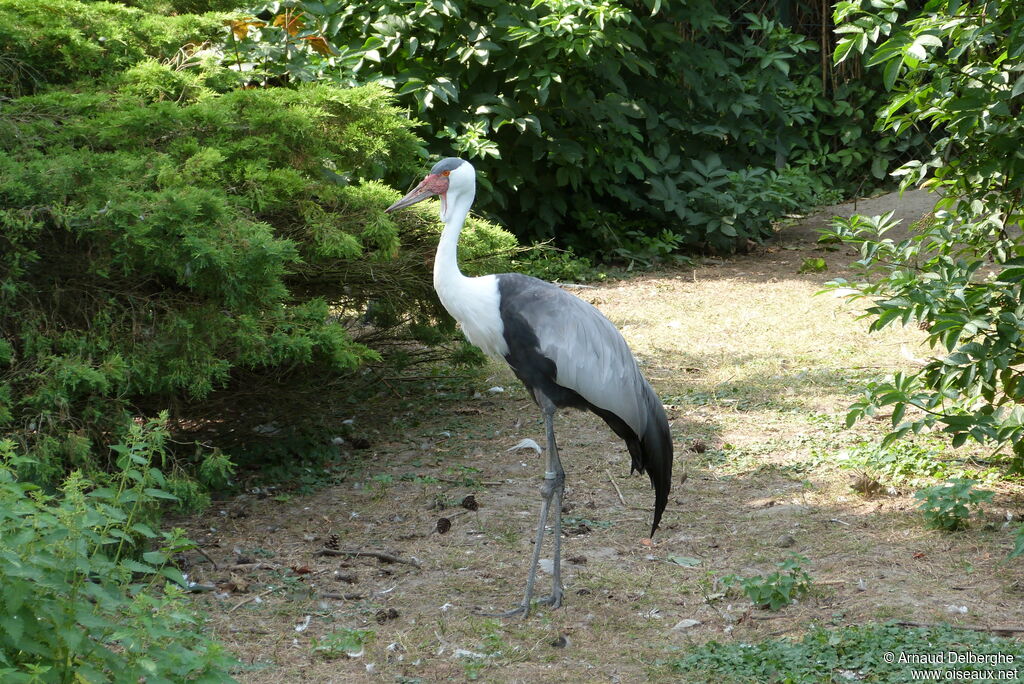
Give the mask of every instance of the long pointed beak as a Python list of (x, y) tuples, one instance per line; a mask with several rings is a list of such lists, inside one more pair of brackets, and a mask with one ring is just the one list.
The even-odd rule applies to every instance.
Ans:
[(448, 179), (441, 175), (429, 174), (411, 191), (404, 197), (387, 208), (385, 212), (390, 213), (409, 206), (434, 196), (440, 195), (444, 204), (445, 194), (448, 188)]
[(423, 182), (402, 198), (387, 208), (384, 212), (390, 213), (407, 207), (436, 195), (431, 189), (423, 187)]

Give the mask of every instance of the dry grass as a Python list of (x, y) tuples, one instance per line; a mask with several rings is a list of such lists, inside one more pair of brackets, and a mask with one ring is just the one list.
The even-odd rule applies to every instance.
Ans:
[[(213, 615), (211, 630), (252, 667), (239, 675), (244, 682), (485, 680), (506, 682), (679, 681), (662, 664), (693, 643), (798, 634), (810, 624), (841, 625), (895, 619), (997, 626), (1024, 623), (1020, 568), (1004, 561), (1012, 536), (999, 524), (948, 535), (925, 529), (908, 491), (867, 498), (849, 488), (851, 473), (832, 464), (843, 447), (881, 435), (882, 423), (840, 429), (845, 409), (862, 382), (909, 364), (900, 351), (923, 357), (916, 330), (869, 335), (850, 304), (829, 295), (814, 296), (824, 280), (843, 274), (849, 253), (816, 253), (812, 235), (805, 228), (787, 231), (767, 251), (693, 269), (648, 275), (583, 292), (620, 327), (670, 408), (677, 453), (675, 490), (655, 545), (644, 545), (653, 497), (645, 477), (627, 477), (629, 460), (622, 445), (596, 417), (577, 413), (560, 414), (557, 429), (568, 475), (567, 524), (577, 533), (564, 538), (566, 602), (557, 612), (540, 607), (526, 621), (478, 617), (472, 609), (502, 610), (519, 601), (532, 542), (542, 461), (533, 451), (507, 451), (524, 437), (543, 441), (538, 412), (508, 371), (494, 366), (465, 392), (425, 396), (387, 415), (358, 414), (355, 427), (373, 441), (343, 484), (285, 501), (245, 496), (223, 503), (187, 526), (219, 569), (197, 556), (192, 578), (221, 584), (233, 574), (250, 586), (199, 597)], [(811, 596), (776, 613), (755, 610), (744, 597), (721, 596), (720, 577), (769, 572), (793, 551), (805, 555), (815, 584)], [(362, 656), (331, 658), (313, 648), (332, 634), (353, 629), (373, 631)], [(314, 555), (333, 534), (343, 549), (385, 550), (422, 566)], [(993, 523), (1021, 506), (1007, 488), (988, 509)], [(825, 256), (831, 268), (826, 275), (796, 275), (806, 256)], [(692, 569), (668, 561), (673, 555), (700, 559)], [(470, 493), (481, 505), (477, 512), (457, 506)], [(265, 565), (229, 570), (242, 556)], [(628, 505), (624, 507), (607, 476), (611, 471)], [(688, 629), (672, 630), (682, 618), (701, 621)], [(451, 531), (436, 533), (437, 520), (448, 516)]]

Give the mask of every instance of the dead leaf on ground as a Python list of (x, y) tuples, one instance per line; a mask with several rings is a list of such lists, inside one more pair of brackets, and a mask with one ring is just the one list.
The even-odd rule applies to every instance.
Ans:
[(249, 588), (250, 582), (244, 578), (236, 574), (231, 574), (228, 580), (218, 585), (220, 589), (234, 593), (247, 593)]
[(395, 608), (391, 607), (390, 608), (378, 610), (375, 617), (377, 623), (382, 625), (390, 620), (397, 619), (400, 614)]

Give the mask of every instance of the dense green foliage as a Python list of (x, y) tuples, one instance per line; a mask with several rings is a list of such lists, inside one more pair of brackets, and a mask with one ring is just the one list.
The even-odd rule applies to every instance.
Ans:
[[(400, 193), (385, 184), (419, 173), (426, 157), (407, 117), (378, 85), (352, 89), (325, 83), (293, 88), (242, 89), (240, 75), (220, 65), (205, 42), (219, 31), (224, 18), (183, 12), (225, 8), (223, 1), (139, 0), (134, 8), (105, 2), (0, 0), (0, 435), (0, 678), (5, 682), (137, 682), (226, 681), (230, 663), (183, 601), (184, 578), (167, 561), (188, 546), (180, 532), (157, 533), (161, 510), (202, 506), (231, 476), (232, 463), (224, 451), (282, 414), (295, 429), (322, 421), (324, 404), (348, 397), (359, 371), (396, 348), (407, 357), (430, 352), (416, 337), (444, 343), (452, 333), (431, 289), (429, 256), (438, 234), (428, 206), (391, 218), (381, 213)], [(516, 239), (490, 225), (472, 221), (463, 246), (469, 270), (507, 263)], [(179, 446), (169, 450), (168, 410)], [(136, 417), (164, 413), (158, 425)], [(200, 429), (204, 445), (187, 444)]]
[[(798, 641), (787, 639), (766, 640), (758, 643), (731, 642), (727, 643), (712, 642), (696, 648), (671, 664), (674, 670), (703, 681), (808, 684), (847, 681), (880, 682), (912, 682), (911, 670), (936, 672), (931, 681), (972, 680), (971, 676), (954, 674), (1017, 669), (1024, 652), (1020, 642), (952, 627), (908, 628), (892, 625), (863, 625), (832, 629), (814, 628)], [(932, 665), (901, 662), (900, 654), (942, 657), (944, 662)], [(950, 651), (963, 656), (976, 656), (981, 662), (951, 663)], [(1006, 663), (1006, 656), (1014, 656), (1014, 662)], [(1004, 656), (1001, 662), (995, 662), (1000, 654)]]
[(76, 470), (63, 482), (58, 496), (46, 496), (37, 487), (19, 479), (18, 472), (29, 462), (16, 455), (13, 441), (0, 440), (0, 679), (11, 684), (65, 682), (228, 682), (231, 660), (198, 630), (199, 623), (178, 587), (187, 584), (181, 573), (167, 562), (172, 555), (190, 547), (179, 531), (159, 534), (150, 525), (153, 510), (161, 500), (174, 499), (159, 468), (168, 434), (158, 422), (145, 425), (133, 424), (124, 444), (114, 445), (118, 470), (103, 483), (91, 482)]
[(905, 187), (921, 184), (938, 192), (935, 216), (916, 225), (906, 239), (891, 239), (885, 233), (893, 227), (891, 216), (850, 218), (836, 223), (836, 234), (861, 248), (865, 279), (859, 283), (835, 282), (838, 287), (853, 288), (853, 297), (869, 297), (873, 331), (895, 323), (920, 325), (937, 353), (922, 369), (872, 384), (850, 412), (850, 422), (884, 407), (892, 407), (892, 431), (888, 439), (937, 427), (951, 435), (955, 447), (970, 439), (1012, 450), (1011, 470), (1024, 471), (1024, 384), (1021, 370), (1024, 359), (1024, 245), (1020, 233), (1024, 164), (1018, 145), (1024, 133), (1021, 107), (1024, 102), (1024, 77), (1019, 70), (1024, 48), (1024, 13), (1019, 3), (931, 0), (918, 17), (904, 22), (904, 7), (901, 1), (880, 0), (869, 7), (843, 1), (837, 5), (836, 17), (844, 22), (837, 58), (866, 51), (870, 63), (882, 68), (891, 91), (877, 126), (901, 135), (923, 126), (936, 131), (938, 140), (929, 152), (899, 168)]
[(79, 0), (49, 0), (42, 2), (27, 0), (0, 0), (0, 96), (26, 94), (49, 85), (70, 83), (86, 78), (105, 77), (149, 58), (170, 57), (187, 44), (204, 42), (221, 26), (222, 18), (212, 15), (163, 16), (109, 2), (83, 2)]
[(883, 444), (874, 439), (860, 443), (837, 454), (834, 461), (839, 467), (859, 471), (862, 477), (866, 477), (876, 482), (876, 486), (917, 487), (933, 484), (939, 480), (976, 479), (986, 481), (1000, 479), (1003, 470), (993, 465), (982, 465), (970, 457), (958, 458), (946, 441), (936, 437), (896, 441)]
[[(420, 172), (422, 153), (407, 120), (378, 86), (350, 89), (326, 84), (252, 90), (232, 89), (237, 76), (199, 56), (161, 61), (133, 52), (139, 61), (88, 86), (65, 89), (51, 85), (5, 103), (0, 113), (0, 428), (32, 453), (40, 480), (55, 479), (69, 466), (86, 467), (106, 452), (91, 448), (117, 436), (129, 413), (151, 414), (173, 405), (175, 420), (213, 420), (228, 427), (245, 408), (250, 429), (282, 412), (292, 416), (322, 399), (327, 382), (380, 357), (381, 349), (409, 332), (426, 332), (440, 311), (431, 287), (428, 259), (437, 230), (427, 208), (391, 218), (381, 212), (398, 194), (380, 183)], [(466, 260), (514, 248), (513, 236), (474, 221), (465, 241)], [(98, 3), (81, 5), (82, 17), (99, 8), (134, 23), (139, 13)], [(62, 37), (67, 19), (58, 15), (50, 28)], [(38, 44), (60, 41), (45, 29)], [(288, 392), (306, 401), (288, 403)], [(273, 391), (279, 402), (263, 401)]]
[(742, 3), (587, 0), (506, 3), (502, 2), (369, 0), (356, 3), (295, 1), (260, 4), (226, 29), (224, 61), (260, 84), (331, 80), (350, 84), (376, 81), (392, 88), (425, 123), (424, 136), (432, 153), (468, 156), (483, 173), (480, 210), (497, 216), (519, 235), (533, 240), (553, 237), (580, 252), (651, 258), (694, 247), (727, 252), (770, 233), (771, 221), (835, 193), (858, 190), (883, 178), (892, 161), (920, 140), (914, 135), (895, 137), (864, 131), (877, 93), (868, 85), (823, 78), (818, 44), (776, 21), (744, 12)]

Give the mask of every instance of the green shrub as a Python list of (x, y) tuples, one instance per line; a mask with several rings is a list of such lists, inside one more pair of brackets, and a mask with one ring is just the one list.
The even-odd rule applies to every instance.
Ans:
[(743, 592), (757, 607), (775, 611), (789, 604), (810, 592), (812, 585), (812, 577), (803, 569), (802, 564), (807, 562), (807, 558), (797, 555), (793, 555), (779, 564), (779, 570), (765, 576), (757, 575), (745, 578), (732, 575), (723, 578), (723, 582), (726, 587), (740, 587)]
[(93, 482), (75, 470), (64, 480), (58, 496), (50, 496), (20, 478), (21, 468), (31, 462), (10, 440), (0, 441), (0, 678), (5, 682), (134, 682), (231, 681), (227, 668), (233, 664), (221, 647), (202, 634), (202, 620), (194, 614), (181, 589), (187, 581), (169, 562), (171, 555), (190, 548), (180, 529), (159, 534), (149, 524), (160, 503), (174, 499), (159, 468), (168, 434), (163, 423), (154, 421), (143, 425), (134, 421), (126, 433), (126, 442), (113, 446), (118, 468), (103, 482)]
[(956, 479), (924, 489), (915, 493), (915, 497), (920, 501), (919, 507), (926, 521), (930, 527), (946, 531), (955, 531), (966, 527), (973, 508), (984, 502), (991, 500), (993, 492), (974, 489), (975, 481), (966, 479)]
[(225, 12), (236, 9), (239, 5), (239, 0), (111, 0), (112, 2), (142, 9), (152, 13), (165, 14), (198, 14), (221, 11)]
[(1024, 555), (1024, 525), (1019, 525), (1014, 534), (1014, 547), (1008, 557), (1010, 559), (1019, 557), (1019, 556)]
[(328, 659), (333, 659), (349, 657), (357, 657), (363, 653), (365, 644), (374, 639), (375, 633), (371, 630), (345, 628), (330, 633), (321, 638), (312, 640), (312, 653)]
[(867, 115), (878, 93), (869, 84), (824, 82), (816, 43), (773, 20), (746, 12), (744, 3), (595, 0), (523, 2), (449, 0), (411, 5), (399, 0), (323, 2), (258, 3), (224, 30), (223, 63), (245, 72), (254, 83), (269, 85), (330, 80), (347, 84), (378, 82), (390, 88), (422, 119), (431, 152), (469, 157), (482, 173), (478, 207), (529, 240), (554, 240), (583, 254), (647, 261), (681, 249), (732, 250), (771, 233), (773, 220), (828, 198), (880, 182), (891, 162), (920, 139), (870, 133)]
[(950, 463), (944, 459), (941, 445), (930, 447), (910, 442), (903, 442), (888, 445), (874, 444), (861, 444), (844, 451), (837, 457), (837, 463), (840, 467), (861, 469), (880, 479), (897, 485), (922, 483), (931, 478), (940, 478), (948, 476), (953, 469)]
[(602, 278), (605, 276), (596, 270), (590, 259), (578, 256), (571, 250), (560, 250), (545, 243), (540, 243), (517, 255), (512, 261), (512, 266), (516, 271), (549, 281), (578, 282)]
[[(11, 100), (0, 113), (0, 427), (34, 450), (37, 476), (51, 481), (72, 464), (83, 468), (90, 448), (116, 436), (128, 413), (156, 413), (174, 402), (174, 418), (201, 425), (212, 419), (231, 431), (221, 412), (226, 404), (258, 425), (277, 412), (298, 421), (317, 420), (315, 408), (329, 377), (337, 384), (362, 364), (380, 359), (381, 349), (443, 317), (432, 288), (429, 257), (438, 236), (429, 206), (392, 218), (381, 212), (398, 194), (378, 181), (420, 173), (420, 148), (406, 120), (379, 87), (347, 89), (326, 85), (202, 94), (202, 68), (187, 81), (160, 78), (176, 74), (151, 61), (125, 71), (118, 92), (57, 90)], [(472, 220), (462, 246), (468, 271), (506, 264), (516, 242), (511, 234)], [(248, 407), (231, 399), (239, 394), (251, 398)], [(180, 96), (192, 83), (193, 97)]]
[(936, 190), (935, 214), (913, 226), (907, 238), (892, 238), (893, 216), (857, 216), (834, 222), (835, 235), (860, 248), (864, 270), (854, 283), (836, 280), (835, 285), (870, 300), (871, 331), (891, 325), (913, 325), (927, 331), (927, 343), (937, 351), (923, 367), (873, 383), (851, 408), (851, 421), (891, 406), (892, 426), (888, 440), (937, 428), (948, 434), (954, 447), (971, 440), (1005, 451), (1007, 470), (1024, 473), (1024, 373), (1024, 308), (1021, 304), (1024, 278), (1024, 241), (1019, 230), (1024, 167), (1016, 151), (1024, 130), (1024, 119), (1019, 114), (1024, 79), (1019, 71), (1019, 59), (1024, 50), (1024, 18), (1017, 3), (997, 2), (973, 3), (927, 2), (920, 12), (909, 12), (902, 0), (878, 0), (872, 3), (838, 2), (835, 13), (843, 35), (836, 52), (837, 60), (863, 54), (870, 65), (883, 71), (887, 104), (879, 112), (876, 128), (901, 135), (921, 127), (935, 131), (934, 144), (921, 150), (895, 172), (905, 187), (921, 186)]
[[(911, 628), (888, 624), (850, 625), (839, 629), (812, 628), (799, 639), (780, 638), (751, 643), (741, 641), (711, 642), (693, 648), (685, 655), (668, 663), (673, 671), (689, 676), (686, 681), (715, 681), (727, 684), (757, 682), (797, 684), (819, 684), (823, 682), (861, 681), (868, 682), (907, 682), (920, 675), (922, 669), (933, 670), (936, 681), (981, 680), (995, 671), (1003, 671), (998, 677), (1011, 682), (1024, 652), (1019, 641), (947, 626)], [(899, 656), (903, 654), (941, 654), (949, 651), (978, 656), (977, 662), (947, 662), (924, 666)]]
[(216, 34), (222, 25), (222, 18), (216, 15), (183, 14), (178, 16), (165, 16), (108, 2), (85, 2), (77, 0), (0, 0), (0, 95), (20, 95), (85, 78), (109, 78), (118, 72), (148, 58), (166, 59), (172, 57), (186, 44), (203, 44)]

